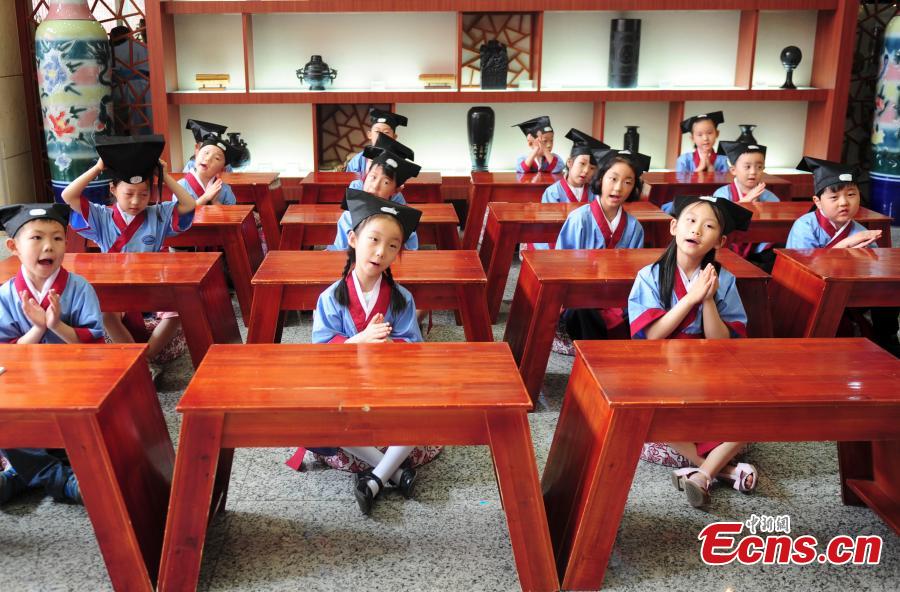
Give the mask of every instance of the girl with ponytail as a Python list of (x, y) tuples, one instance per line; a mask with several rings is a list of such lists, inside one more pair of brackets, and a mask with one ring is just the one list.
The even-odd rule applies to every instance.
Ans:
[[(352, 344), (423, 341), (417, 321), (415, 303), (410, 292), (395, 282), (390, 267), (417, 226), (422, 212), (401, 204), (382, 199), (363, 191), (348, 188), (344, 204), (350, 215), (352, 226), (348, 236), (347, 260), (340, 278), (320, 295), (313, 319), (312, 341), (316, 343), (343, 343)], [(416, 477), (415, 467), (433, 459), (440, 451), (439, 447), (390, 446), (383, 450), (373, 447), (351, 447), (311, 450), (332, 467), (359, 473), (354, 486), (354, 493), (362, 513), (368, 514), (380, 492), (388, 485), (395, 487), (407, 498), (411, 497)], [(302, 460), (303, 450), (294, 457)]]
[[(726, 198), (706, 197), (682, 197), (676, 199), (670, 231), (674, 238), (660, 258), (654, 263), (640, 270), (629, 297), (628, 308), (632, 339), (726, 339), (746, 336), (746, 314), (736, 287), (734, 276), (715, 261), (716, 250), (724, 246), (729, 232), (748, 229), (751, 212)], [(642, 458), (669, 464), (683, 463), (690, 465), (672, 472), (672, 481), (677, 489), (685, 492), (689, 503), (696, 508), (710, 503), (709, 488), (716, 478), (731, 483), (736, 490), (747, 493), (755, 489), (758, 479), (756, 468), (747, 463), (730, 463), (745, 446), (746, 442), (671, 442), (667, 444), (647, 443)]]

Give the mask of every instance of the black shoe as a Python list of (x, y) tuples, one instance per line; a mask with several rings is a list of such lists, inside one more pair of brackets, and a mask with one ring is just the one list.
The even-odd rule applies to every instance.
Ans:
[(369, 481), (374, 481), (378, 486), (379, 494), (384, 486), (380, 479), (375, 475), (370, 472), (357, 474), (357, 479), (354, 488), (354, 494), (361, 512), (365, 515), (369, 515), (374, 504), (377, 494), (373, 494), (372, 490), (369, 486)]
[(406, 499), (411, 499), (413, 494), (417, 473), (416, 468), (408, 467), (403, 469), (398, 483), (391, 482), (400, 492)]

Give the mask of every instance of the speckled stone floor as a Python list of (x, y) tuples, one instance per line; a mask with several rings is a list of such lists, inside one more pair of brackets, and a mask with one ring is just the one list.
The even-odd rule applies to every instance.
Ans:
[[(520, 589), (488, 449), (481, 447), (451, 447), (421, 471), (415, 500), (407, 501), (392, 491), (381, 499), (370, 518), (361, 517), (351, 494), (350, 475), (313, 465), (300, 474), (283, 465), (290, 449), (247, 449), (236, 452), (227, 510), (215, 520), (208, 533), (199, 589), (221, 591), (320, 591), (377, 590), (416, 591), (512, 591)], [(754, 445), (749, 458), (762, 472), (757, 493), (747, 496), (719, 487), (707, 512), (692, 509), (670, 483), (667, 468), (639, 463), (603, 588), (612, 591), (767, 591), (779, 589), (821, 591), (894, 591), (900, 588), (900, 540), (868, 509), (840, 505), (836, 451), (834, 443), (767, 443)], [(97, 591), (111, 588), (84, 508), (58, 504), (33, 493), (0, 508), (0, 591)], [(809, 534), (824, 542), (839, 534), (882, 536), (884, 544), (880, 566), (707, 566), (700, 560), (698, 534), (706, 524), (721, 520), (745, 520), (752, 515), (790, 515), (792, 535)], [(529, 416), (539, 469), (543, 471), (572, 360), (552, 353), (540, 406)], [(175, 446), (181, 419), (173, 409), (191, 377), (191, 364), (186, 356), (169, 365), (159, 385), (159, 396)], [(464, 337), (445, 312), (437, 315), (429, 341), (458, 341)], [(308, 342), (310, 335), (310, 317), (294, 315), (285, 331), (285, 342)], [(519, 265), (515, 265), (508, 284), (504, 312), (508, 309)], [(504, 318), (494, 329), (496, 339), (502, 339)]]

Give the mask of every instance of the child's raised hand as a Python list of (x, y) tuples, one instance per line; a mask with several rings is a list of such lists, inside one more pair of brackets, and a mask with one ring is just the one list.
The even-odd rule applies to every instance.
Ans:
[(766, 187), (765, 183), (761, 182), (760, 183), (748, 191), (744, 196), (740, 198), (739, 203), (751, 203), (757, 201), (762, 194)]
[(99, 171), (103, 171), (107, 168), (106, 167), (102, 159), (103, 158), (98, 158), (98, 160), (95, 166), (95, 168)]
[(543, 147), (539, 139), (530, 139), (531, 155), (534, 158), (540, 157), (543, 153)]
[(203, 194), (197, 201), (197, 205), (206, 205), (216, 199), (222, 189), (223, 183), (220, 178), (216, 178), (214, 181), (208, 184)]
[(384, 316), (379, 312), (372, 319), (369, 324), (360, 335), (359, 343), (382, 343), (386, 341), (392, 330), (391, 325), (385, 322)]
[(882, 230), (866, 230), (854, 234), (835, 245), (838, 248), (862, 248), (867, 246), (876, 240), (880, 238), (882, 234)]
[(45, 313), (45, 317), (46, 327), (51, 330), (55, 331), (58, 326), (61, 322), (62, 312), (59, 295), (55, 290), (51, 289), (48, 296), (49, 301), (49, 305)]
[(168, 166), (167, 162), (162, 159), (159, 159), (158, 161), (162, 168), (162, 174), (165, 175), (168, 173)]
[(22, 310), (31, 323), (42, 330), (47, 328), (47, 316), (44, 310), (35, 300), (31, 295), (28, 290), (22, 290), (19, 294), (22, 304)]
[(713, 265), (709, 263), (705, 271), (708, 271), (707, 284), (707, 291), (704, 296), (704, 301), (713, 301), (718, 290), (719, 284), (718, 276)]

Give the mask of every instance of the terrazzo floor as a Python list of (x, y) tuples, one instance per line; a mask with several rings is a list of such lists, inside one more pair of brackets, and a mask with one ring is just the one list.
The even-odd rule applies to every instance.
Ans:
[[(490, 457), (485, 447), (449, 447), (432, 463), (421, 469), (415, 499), (408, 501), (393, 491), (381, 497), (370, 518), (361, 517), (352, 496), (350, 475), (307, 462), (308, 471), (297, 473), (284, 466), (290, 449), (243, 449), (236, 452), (227, 510), (211, 524), (204, 553), (199, 590), (222, 591), (514, 591), (520, 589)], [(670, 484), (668, 468), (639, 462), (606, 577), (604, 591), (758, 591), (783, 590), (893, 592), (900, 588), (900, 540), (870, 510), (840, 505), (835, 443), (765, 443), (753, 445), (749, 458), (761, 471), (760, 484), (754, 495), (743, 495), (725, 487), (716, 488), (708, 511), (693, 510)], [(84, 508), (55, 503), (35, 492), (0, 507), (0, 591), (96, 591), (112, 589)], [(882, 536), (884, 543), (880, 565), (872, 566), (707, 566), (700, 560), (698, 534), (706, 524), (721, 520), (745, 520), (752, 515), (790, 515), (792, 535), (810, 534), (825, 542), (838, 534)], [(536, 412), (529, 416), (539, 471), (544, 468), (572, 360), (552, 353), (543, 394)], [(158, 386), (160, 400), (176, 450), (180, 419), (174, 409), (192, 374), (188, 356), (169, 364)], [(462, 341), (463, 335), (448, 313), (438, 313), (428, 341)], [(284, 342), (309, 342), (311, 317), (294, 314), (285, 329)], [(516, 263), (506, 289), (504, 316), (519, 272)], [(505, 316), (494, 328), (495, 339), (502, 339)], [(8, 255), (0, 242), (0, 257)]]

